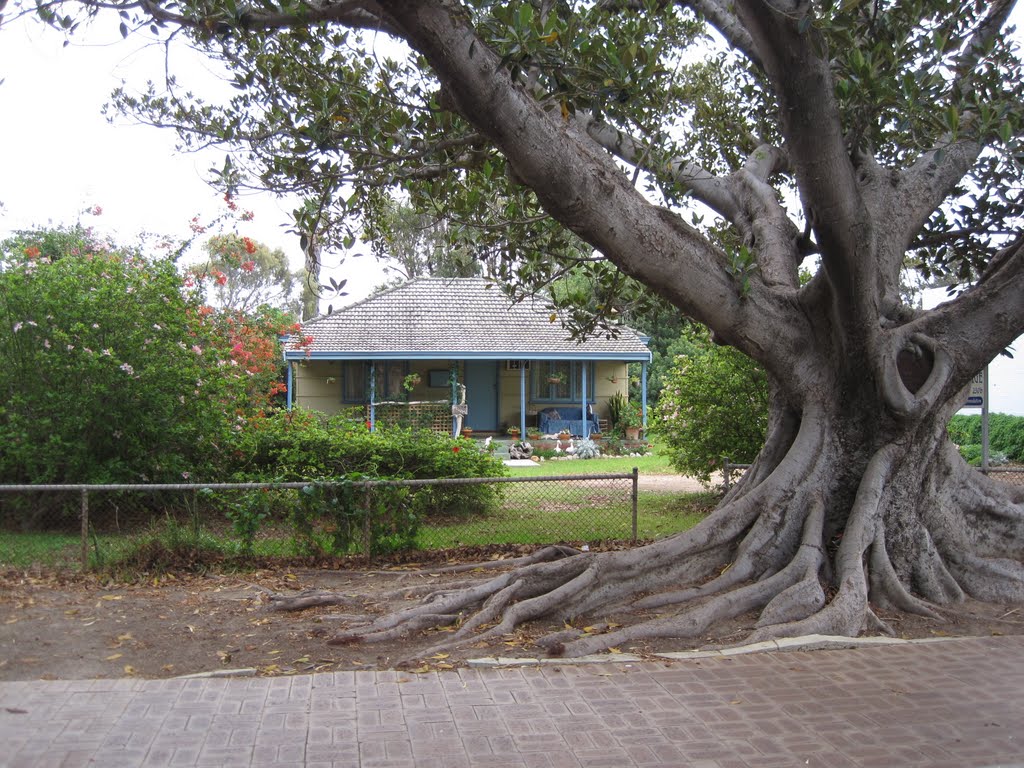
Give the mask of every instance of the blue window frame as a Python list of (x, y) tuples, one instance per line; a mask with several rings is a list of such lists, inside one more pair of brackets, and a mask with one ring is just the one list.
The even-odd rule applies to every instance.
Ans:
[(593, 400), (594, 384), (594, 366), (593, 362), (552, 360), (550, 361), (537, 361), (531, 368), (531, 388), (533, 401), (545, 403), (581, 403), (583, 395), (583, 372), (585, 366), (587, 373), (587, 390), (588, 400)]
[[(409, 371), (409, 361), (378, 361), (376, 367), (375, 397), (378, 402), (399, 399), (403, 393), (403, 382)], [(365, 361), (342, 361), (342, 402), (354, 404), (366, 404), (369, 400), (368, 390), (370, 363)]]

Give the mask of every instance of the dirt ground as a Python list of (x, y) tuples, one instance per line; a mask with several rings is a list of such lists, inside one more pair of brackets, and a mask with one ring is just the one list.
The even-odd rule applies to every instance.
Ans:
[[(418, 633), (398, 643), (331, 646), (325, 641), (364, 617), (413, 603), (426, 591), (490, 576), (491, 572), (441, 573), (445, 560), (428, 563), (402, 563), (369, 570), (342, 566), (266, 570), (216, 575), (167, 575), (133, 583), (113, 582), (94, 575), (74, 576), (12, 571), (0, 573), (0, 680), (106, 678), (132, 676), (159, 678), (242, 669), (261, 675), (280, 675), (333, 670), (404, 666), (414, 671), (457, 666), (468, 658), (487, 656), (537, 656), (540, 652), (530, 641), (563, 625), (533, 626), (509, 636), (450, 653), (423, 658), (421, 651), (442, 641), (440, 632)], [(967, 603), (937, 621), (908, 616), (885, 616), (900, 636), (907, 637), (1024, 634), (1024, 606)], [(700, 640), (675, 640), (618, 649), (630, 653), (712, 647), (739, 643), (755, 622), (752, 615)], [(271, 609), (271, 595), (291, 595), (312, 589), (337, 592), (347, 600), (346, 605), (312, 608), (291, 613)], [(510, 557), (523, 554), (526, 548), (493, 549), (446, 556), (449, 562)], [(599, 621), (630, 622), (637, 616), (584, 617), (575, 623), (579, 628)]]

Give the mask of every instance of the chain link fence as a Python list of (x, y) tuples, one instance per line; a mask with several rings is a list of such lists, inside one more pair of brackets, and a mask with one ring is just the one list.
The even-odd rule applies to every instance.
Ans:
[[(989, 477), (1011, 485), (1024, 487), (1024, 466), (1001, 466), (999, 467), (989, 467), (986, 472)], [(723, 486), (726, 491), (736, 482), (751, 465), (731, 463), (727, 457), (723, 460)]]
[(103, 567), (127, 561), (139, 566), (167, 551), (241, 558), (377, 556), (400, 550), (426, 550), (505, 543), (572, 544), (637, 540), (638, 473), (535, 477), (469, 478), (391, 481), (372, 480), (316, 483), (0, 486), (0, 566)]

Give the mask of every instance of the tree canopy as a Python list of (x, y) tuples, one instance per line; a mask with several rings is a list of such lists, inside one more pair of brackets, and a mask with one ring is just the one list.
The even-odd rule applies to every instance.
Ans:
[[(968, 594), (984, 599), (1024, 599), (1024, 498), (969, 470), (946, 437), (946, 425), (971, 377), (1024, 330), (1024, 237), (1021, 233), (1024, 73), (1008, 29), (1015, 0), (679, 0), (516, 1), (390, 0), (67, 2), (40, 5), (39, 13), (55, 26), (76, 29), (76, 8), (93, 15), (120, 9), (122, 31), (185, 38), (226, 65), (237, 95), (222, 103), (207, 103), (174, 80), (114, 95), (118, 107), (154, 125), (174, 125), (186, 147), (220, 143), (242, 149), (246, 166), (226, 166), (221, 180), (229, 188), (248, 182), (305, 196), (295, 218), (309, 260), (331, 248), (348, 247), (396, 201), (454, 223), (445, 235), (490, 262), (500, 280), (527, 291), (568, 273), (591, 281), (590, 312), (575, 312), (579, 328), (614, 332), (622, 307), (659, 297), (765, 368), (771, 398), (765, 447), (716, 513), (691, 531), (634, 553), (585, 554), (538, 566), (423, 606), (422, 613), (443, 617), (480, 607), (449, 641), (461, 642), (486, 623), (499, 633), (535, 616), (586, 612), (629, 601), (644, 608), (681, 604), (678, 614), (599, 636), (552, 640), (551, 648), (574, 654), (657, 634), (699, 634), (708, 623), (744, 610), (758, 610), (758, 636), (884, 628), (876, 607), (929, 613)], [(907, 264), (953, 288), (953, 299), (927, 312), (906, 304), (899, 289)], [(361, 636), (384, 637), (424, 618), (412, 614), (379, 622)], [(801, 264), (814, 274), (803, 284)]]

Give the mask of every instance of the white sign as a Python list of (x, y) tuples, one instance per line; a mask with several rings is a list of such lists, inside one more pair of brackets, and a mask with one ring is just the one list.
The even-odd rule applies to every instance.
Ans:
[(971, 382), (967, 398), (963, 407), (983, 407), (984, 403), (984, 372), (982, 371), (975, 375)]

